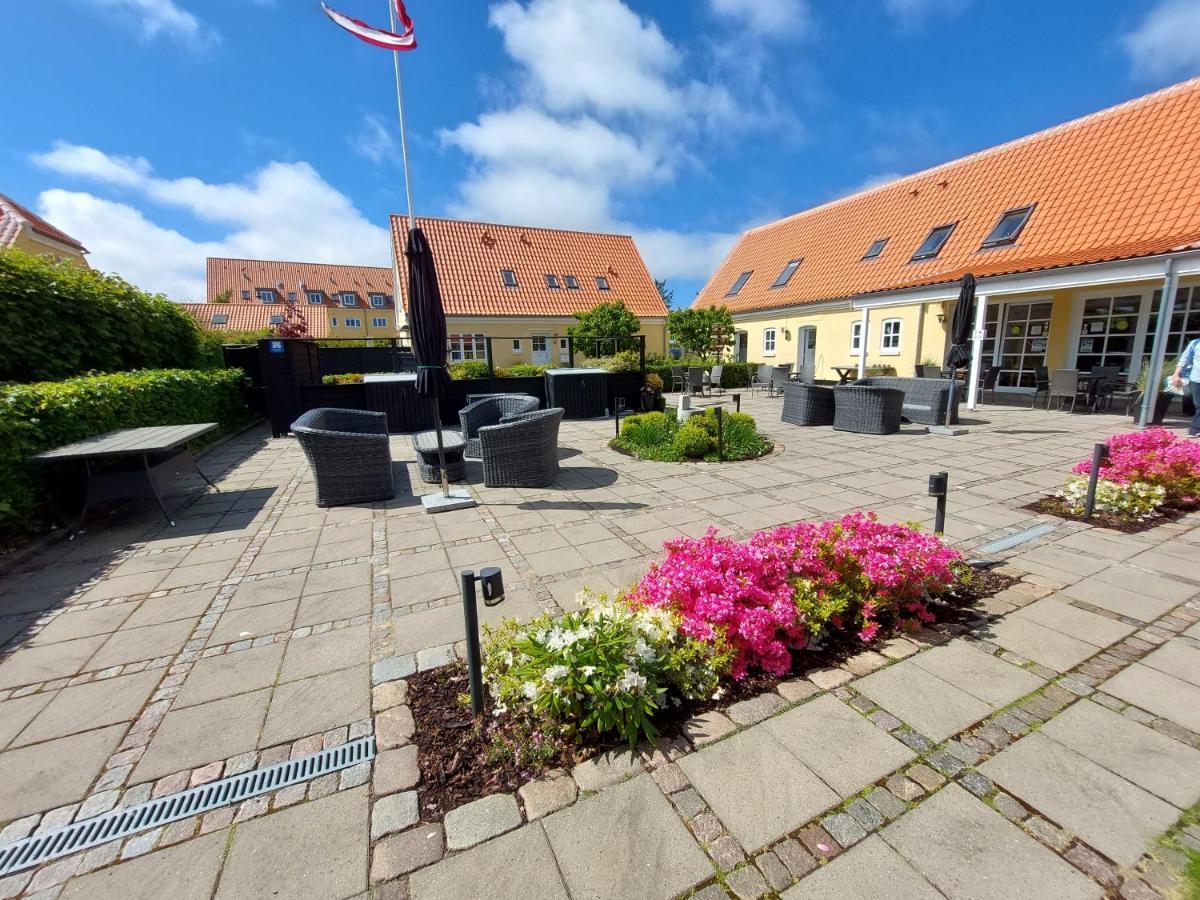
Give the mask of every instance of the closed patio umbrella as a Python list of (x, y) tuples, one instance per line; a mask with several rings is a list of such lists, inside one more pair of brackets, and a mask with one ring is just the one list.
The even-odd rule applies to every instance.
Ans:
[(946, 426), (951, 425), (954, 405), (953, 392), (956, 388), (954, 373), (959, 368), (968, 366), (971, 361), (971, 331), (975, 313), (974, 309), (976, 282), (974, 276), (968, 273), (962, 277), (960, 291), (953, 315), (950, 334), (951, 344), (945, 359), (945, 365), (950, 370), (952, 394), (947, 405)]

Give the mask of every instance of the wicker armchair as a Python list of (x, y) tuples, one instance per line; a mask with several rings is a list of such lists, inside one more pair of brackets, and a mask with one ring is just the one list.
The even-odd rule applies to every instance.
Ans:
[(833, 426), (834, 430), (868, 434), (889, 434), (899, 431), (905, 395), (902, 390), (857, 384), (833, 388), (835, 403)]
[(505, 417), (535, 411), (541, 403), (538, 398), (527, 394), (498, 394), (481, 398), (470, 403), (459, 412), (460, 430), (467, 443), (464, 456), (478, 459), (481, 455), (479, 432), (481, 428), (498, 424)]
[(316, 506), (325, 507), (392, 499), (394, 490), (386, 413), (332, 408), (316, 408), (305, 413), (292, 423), (291, 428), (308, 460), (316, 481)]
[(559, 473), (558, 444), (558, 432), (564, 413), (562, 407), (506, 416), (499, 424), (482, 427), (479, 433), (485, 487), (543, 487), (552, 483)]
[(911, 422), (929, 425), (946, 424), (946, 405), (952, 396), (953, 408), (951, 424), (958, 422), (958, 409), (966, 387), (961, 383), (947, 379), (890, 377), (859, 378), (852, 385), (876, 387), (900, 390), (904, 394), (902, 416)]
[(834, 421), (835, 405), (834, 388), (791, 382), (782, 386), (783, 393), (782, 422), (803, 426), (831, 425)]

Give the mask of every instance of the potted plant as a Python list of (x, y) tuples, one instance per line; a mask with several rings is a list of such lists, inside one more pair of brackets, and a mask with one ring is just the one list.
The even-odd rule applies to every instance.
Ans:
[[(1163, 389), (1167, 382), (1168, 377), (1165, 373), (1158, 386), (1151, 424), (1162, 424), (1164, 418), (1175, 395)], [(1141, 406), (1141, 398), (1145, 396), (1150, 369), (1150, 364), (1147, 360), (1143, 365), (1135, 382), (1135, 386), (1139, 393), (1138, 401), (1132, 405), (1131, 414), (1135, 420), (1140, 416)]]
[(644, 383), (639, 400), (642, 412), (665, 411), (665, 400), (662, 395), (664, 383), (661, 377), (655, 373), (650, 372), (646, 374)]

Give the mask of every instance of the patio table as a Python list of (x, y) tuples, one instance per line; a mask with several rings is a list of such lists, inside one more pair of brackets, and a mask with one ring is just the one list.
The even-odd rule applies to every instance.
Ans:
[[(188, 442), (218, 428), (216, 422), (179, 425), (145, 427), (113, 431), (35, 454), (31, 459), (42, 461), (83, 461), (86, 467), (87, 487), (83, 508), (72, 535), (81, 529), (88, 510), (93, 503), (113, 499), (154, 498), (169, 525), (176, 526), (161, 497), (172, 485), (174, 476), (185, 472), (197, 474), (211, 487), (219, 492), (219, 488), (200, 470), (193, 456), (184, 448)], [(95, 462), (110, 461), (115, 465), (96, 468)]]
[[(415, 433), (412, 437), (412, 445), (419, 457), (418, 467), (422, 480), (427, 483), (439, 483), (441, 479), (438, 455), (437, 432), (432, 430)], [(443, 452), (446, 460), (447, 477), (449, 481), (463, 480), (466, 476), (465, 464), (463, 454), (468, 442), (459, 431), (442, 431)]]
[(852, 366), (832, 366), (833, 370), (839, 377), (838, 385), (847, 385), (853, 378), (857, 376), (858, 368), (857, 364)]

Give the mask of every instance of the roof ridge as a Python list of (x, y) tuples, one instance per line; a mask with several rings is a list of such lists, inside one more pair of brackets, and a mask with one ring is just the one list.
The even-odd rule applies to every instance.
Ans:
[(1090, 122), (1123, 112), (1136, 107), (1159, 101), (1175, 93), (1181, 93), (1190, 88), (1200, 87), (1200, 75), (1147, 94), (1138, 96), (1122, 102), (1034, 132), (955, 158), (868, 188), (809, 207), (779, 219), (744, 230), (742, 237), (777, 227), (801, 217), (879, 192), (895, 188), (903, 184), (931, 176), (940, 170), (1009, 150), (1026, 143), (1032, 143), (1066, 131), (1081, 127)]
[(221, 261), (244, 263), (315, 266), (339, 268), (355, 268), (378, 269), (391, 275), (392, 266), (381, 266), (351, 263), (327, 263), (293, 260), (260, 259), (229, 257), (206, 257), (206, 262)]
[[(545, 231), (595, 236), (614, 237), (633, 239), (633, 235), (619, 232), (599, 231), (591, 231), (580, 229), (556, 228), (544, 226), (513, 224), (439, 216), (416, 215), (415, 219), (419, 220), (453, 222), (452, 223), (524, 230)], [(392, 214), (390, 218), (393, 223), (397, 220), (404, 220), (408, 218), (407, 214)]]

